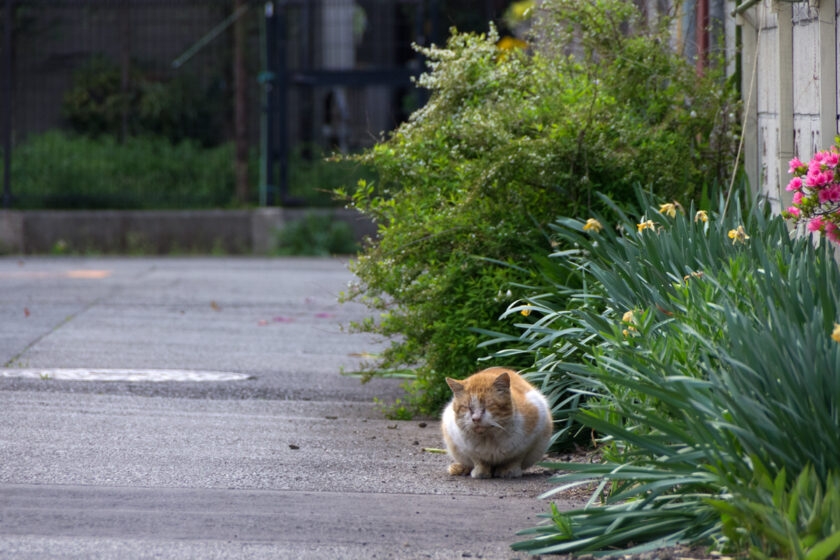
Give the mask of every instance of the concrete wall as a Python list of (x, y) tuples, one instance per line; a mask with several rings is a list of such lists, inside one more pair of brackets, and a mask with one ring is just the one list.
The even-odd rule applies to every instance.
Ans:
[(138, 253), (151, 254), (220, 252), (238, 254), (266, 254), (275, 249), (277, 232), (310, 214), (331, 216), (333, 220), (345, 222), (350, 226), (357, 241), (361, 242), (366, 236), (375, 236), (376, 228), (371, 222), (354, 211), (342, 209), (298, 209), (265, 208), (253, 210), (167, 211), (0, 211), (0, 254), (45, 253), (57, 251), (71, 252)]

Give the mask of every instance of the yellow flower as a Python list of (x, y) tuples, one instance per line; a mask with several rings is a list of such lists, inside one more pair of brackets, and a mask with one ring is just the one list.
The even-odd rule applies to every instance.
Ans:
[(603, 228), (602, 224), (597, 220), (593, 218), (589, 218), (583, 227), (583, 231), (588, 231), (592, 230), (596, 233), (600, 232)]
[(624, 336), (628, 336), (632, 332), (637, 330), (634, 325), (636, 323), (634, 314), (636, 310), (629, 310), (623, 314), (622, 318), (622, 322), (626, 324), (627, 328), (623, 329), (622, 332)]
[(659, 213), (667, 215), (672, 218), (676, 216), (677, 207), (675, 203), (666, 203), (660, 205)]
[(708, 222), (708, 216), (706, 211), (704, 210), (700, 210), (696, 212), (694, 219), (695, 222), (700, 221), (704, 222)]
[(529, 306), (527, 306), (521, 310), (520, 313), (524, 316), (529, 316), (531, 312), (531, 307)]
[(836, 323), (835, 322), (833, 331), (831, 335), (831, 338), (835, 341), (839, 343), (840, 343), (840, 324)]
[(523, 49), (527, 48), (528, 44), (526, 42), (511, 36), (506, 36), (497, 41), (497, 48), (504, 51), (518, 49)]
[(746, 233), (743, 226), (739, 225), (737, 229), (730, 230), (728, 233), (729, 238), (733, 240), (733, 244), (738, 242), (745, 243), (746, 240), (751, 238)]
[(637, 226), (638, 232), (642, 232), (643, 230), (648, 229), (654, 230), (655, 229), (655, 225), (653, 221), (651, 220), (647, 220), (637, 224)]
[(522, 0), (517, 2), (512, 3), (509, 8), (510, 15), (518, 22), (523, 21), (531, 16), (533, 12), (532, 11), (535, 5), (534, 0)]

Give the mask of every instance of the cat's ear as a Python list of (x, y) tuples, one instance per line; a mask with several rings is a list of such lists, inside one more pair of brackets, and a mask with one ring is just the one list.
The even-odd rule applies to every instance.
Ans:
[(454, 379), (447, 377), (446, 380), (447, 383), (453, 392), (454, 394), (458, 394), (464, 390), (464, 385), (460, 382)]
[(502, 393), (508, 393), (510, 390), (510, 375), (506, 372), (502, 372), (496, 379), (493, 383), (494, 388), (498, 391)]

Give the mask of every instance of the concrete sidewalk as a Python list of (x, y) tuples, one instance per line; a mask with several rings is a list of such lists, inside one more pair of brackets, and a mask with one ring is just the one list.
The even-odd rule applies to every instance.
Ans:
[[(0, 557), (177, 558), (519, 558), (508, 548), (517, 530), (534, 525), (547, 506), (534, 498), (551, 486), (546, 473), (538, 469), (520, 480), (473, 480), (446, 475), (447, 457), (422, 451), (423, 447), (442, 447), (435, 418), (400, 422), (384, 419), (373, 406), (372, 398), (392, 399), (402, 394), (397, 382), (376, 379), (365, 385), (338, 372), (358, 368), (364, 355), (383, 348), (370, 336), (343, 332), (340, 325), (366, 316), (361, 305), (339, 305), (335, 299), (351, 279), (344, 262), (333, 259), (171, 258), (0, 258), (0, 379)], [(60, 375), (43, 373), (46, 368), (141, 369), (140, 381), (61, 380)], [(161, 381), (141, 373), (177, 369), (248, 374), (240, 381)], [(24, 369), (42, 373), (34, 378), (17, 377)]]

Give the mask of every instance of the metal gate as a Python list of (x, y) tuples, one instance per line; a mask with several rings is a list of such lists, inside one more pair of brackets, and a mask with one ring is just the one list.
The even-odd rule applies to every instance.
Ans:
[(411, 79), (422, 71), (422, 59), (411, 47), (411, 43), (424, 44), (437, 35), (437, 0), (283, 0), (265, 3), (265, 67), (260, 79), (264, 86), (264, 120), (261, 152), (265, 154), (261, 198), (263, 204), (295, 205), (300, 202), (289, 195), (288, 176), (291, 138), (345, 153), (371, 144), (381, 131), (392, 129), (424, 101), (422, 93), (413, 86)]

